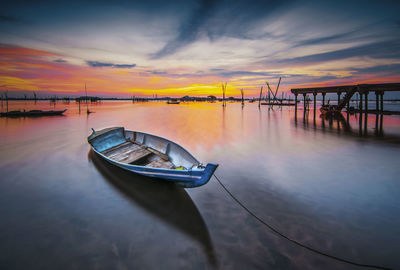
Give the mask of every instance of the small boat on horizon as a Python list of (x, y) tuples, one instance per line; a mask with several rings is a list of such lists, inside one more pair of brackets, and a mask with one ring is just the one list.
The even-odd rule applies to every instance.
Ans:
[(168, 100), (167, 103), (168, 104), (180, 104), (180, 101), (175, 99), (170, 99), (172, 100)]
[(182, 187), (189, 188), (197, 187), (206, 184), (210, 179), (219, 164), (208, 163), (205, 167), (183, 147), (169, 140), (153, 135), (141, 132), (125, 130), (124, 127), (112, 127), (96, 131), (93, 129), (92, 134), (88, 137), (88, 141), (93, 151), (102, 158), (112, 164), (126, 170), (142, 175), (171, 181)]
[(24, 111), (17, 110), (13, 111), (5, 112), (0, 113), (0, 116), (3, 117), (30, 117), (49, 116), (53, 116), (62, 115), (67, 109), (63, 110), (57, 111), (52, 110), (48, 111), (38, 110), (32, 110), (28, 111), (22, 110)]

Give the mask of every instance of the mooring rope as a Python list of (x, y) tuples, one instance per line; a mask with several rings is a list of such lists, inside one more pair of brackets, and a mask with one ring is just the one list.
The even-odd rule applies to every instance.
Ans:
[(301, 247), (318, 254), (338, 261), (361, 267), (371, 268), (387, 270), (393, 270), (393, 269), (386, 267), (368, 264), (365, 264), (359, 263), (342, 258), (332, 255), (328, 254), (306, 245), (293, 239), (281, 232), (277, 229), (260, 218), (255, 214), (240, 201), (231, 193), (215, 174), (214, 175), (215, 177), (224, 190), (229, 194), (231, 198), (239, 204), (245, 211), (256, 219), (276, 234), (289, 241)]

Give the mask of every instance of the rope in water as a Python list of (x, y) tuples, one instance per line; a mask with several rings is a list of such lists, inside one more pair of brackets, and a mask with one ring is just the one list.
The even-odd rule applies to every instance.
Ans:
[(284, 234), (260, 218), (249, 209), (231, 193), (215, 174), (214, 175), (215, 177), (224, 190), (229, 194), (231, 198), (239, 204), (245, 211), (256, 219), (261, 223), (267, 227), (276, 234), (280, 236), (285, 239), (286, 239), (295, 244), (308, 250), (323, 256), (342, 262), (361, 267), (371, 268), (387, 270), (392, 270), (391, 268), (380, 266), (375, 265), (358, 263), (356, 262), (345, 259), (332, 255), (323, 252), (301, 243), (295, 240)]

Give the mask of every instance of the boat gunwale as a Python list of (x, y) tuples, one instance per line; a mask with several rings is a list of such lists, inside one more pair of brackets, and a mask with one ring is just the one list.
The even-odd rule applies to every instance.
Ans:
[[(101, 156), (105, 158), (105, 159), (118, 164), (135, 168), (144, 168), (148, 169), (163, 172), (161, 171), (168, 172), (180, 172), (184, 173), (193, 171), (194, 172), (204, 172), (205, 168), (192, 170), (194, 169), (186, 169), (182, 170), (170, 169), (161, 168), (149, 167), (125, 163), (113, 160), (95, 149), (93, 145), (89, 142), (89, 137), (95, 133), (97, 131), (94, 131), (88, 138), (89, 143), (93, 151), (94, 151)], [(168, 139), (155, 135), (152, 134), (139, 131), (135, 131), (127, 130), (126, 131), (124, 127), (124, 135), (126, 139), (125, 132), (125, 131), (132, 132), (138, 132), (144, 134), (153, 136), (167, 141), (168, 142), (172, 143), (180, 147), (184, 150), (197, 162), (198, 162), (198, 166), (199, 165), (203, 164), (195, 158), (189, 151), (180, 145)]]

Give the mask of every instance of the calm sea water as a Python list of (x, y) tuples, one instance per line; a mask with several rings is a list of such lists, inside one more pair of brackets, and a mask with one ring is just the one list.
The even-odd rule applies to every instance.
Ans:
[[(193, 189), (183, 189), (170, 184), (134, 175), (109, 165), (92, 153), (86, 139), (92, 127), (96, 129), (113, 126), (120, 126), (165, 137), (182, 145), (201, 161), (220, 163), (216, 175), (237, 198), (263, 220), (289, 237), (323, 252), (360, 263), (399, 269), (400, 225), (400, 116), (376, 117), (370, 113), (366, 121), (355, 115), (334, 121), (325, 120), (311, 111), (305, 115), (300, 109), (296, 118), (293, 108), (273, 109), (248, 103), (243, 107), (238, 103), (228, 103), (225, 109), (218, 103), (193, 103), (170, 105), (160, 102), (138, 103), (116, 101), (90, 104), (90, 110), (95, 112), (86, 116), (84, 104), (80, 115), (76, 102), (51, 104), (41, 101), (36, 104), (29, 102), (10, 102), (10, 109), (68, 109), (64, 116), (35, 118), (0, 118), (0, 269), (361, 269), (319, 255), (302, 248), (275, 234), (242, 209), (223, 189), (213, 177), (207, 185)], [(399, 105), (387, 103), (385, 109), (394, 108)]]

